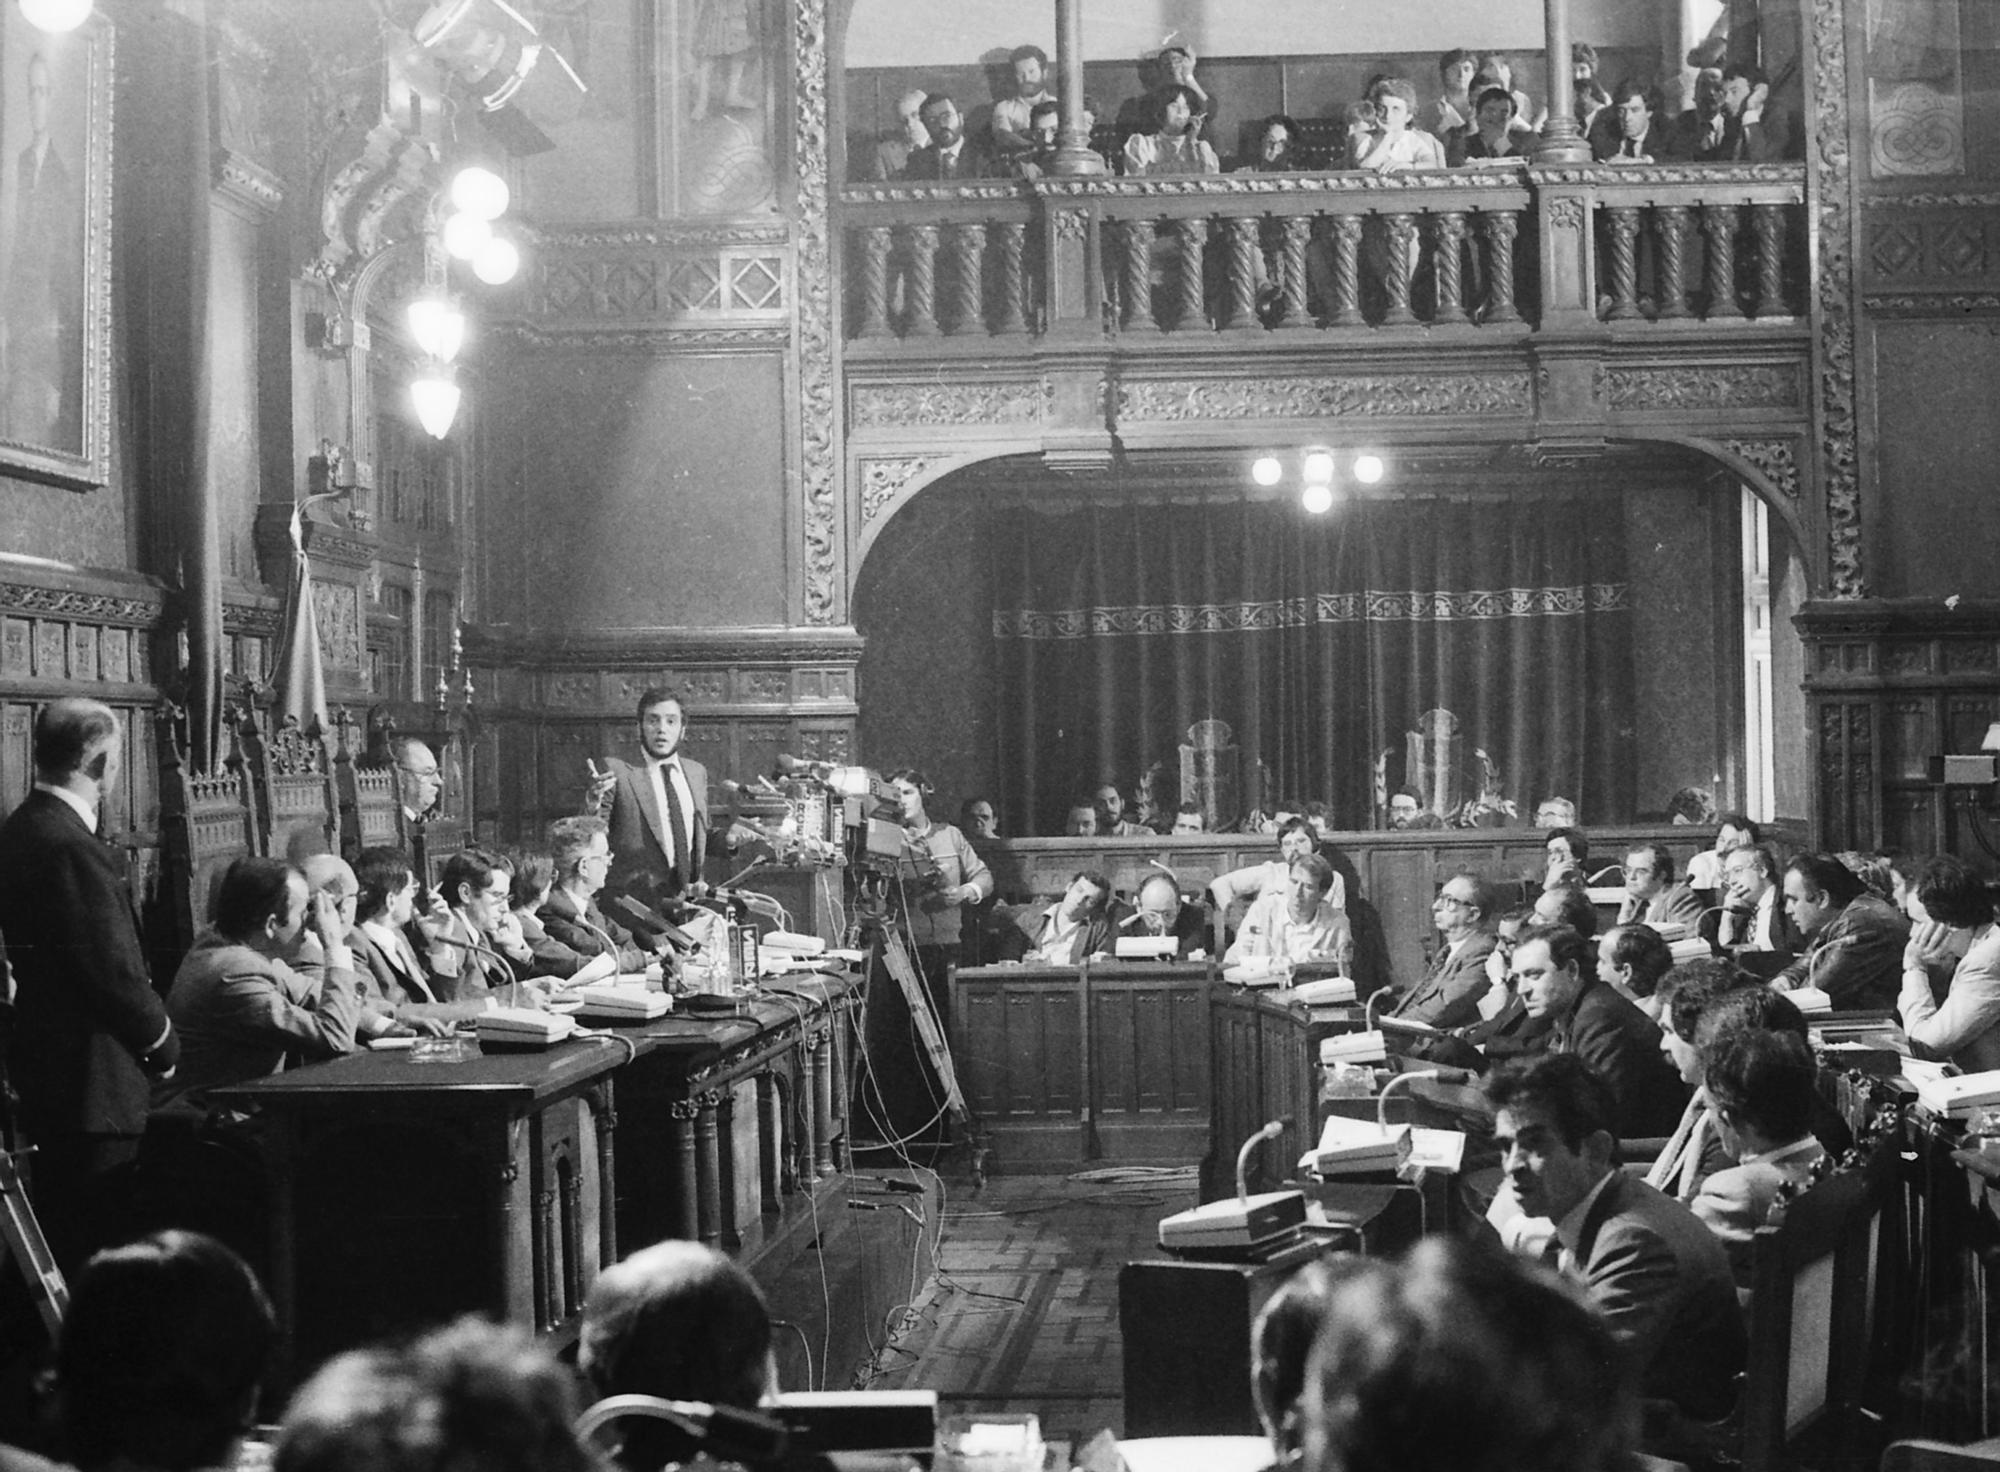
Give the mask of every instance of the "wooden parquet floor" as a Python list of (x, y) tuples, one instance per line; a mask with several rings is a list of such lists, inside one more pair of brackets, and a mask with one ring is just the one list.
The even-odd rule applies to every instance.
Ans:
[(995, 1177), (976, 1190), (969, 1180), (947, 1178), (939, 1271), (905, 1315), (865, 1380), (870, 1389), (929, 1388), (939, 1391), (942, 1412), (1034, 1412), (1040, 1417), (1045, 1439), (1081, 1443), (1100, 1430), (1123, 1432), (1121, 1341), (1118, 1322), (1117, 1277), (1126, 1261), (1154, 1256), (1158, 1218), (1196, 1204), (1192, 1175), (1182, 1179), (1103, 1182), (1060, 1176)]

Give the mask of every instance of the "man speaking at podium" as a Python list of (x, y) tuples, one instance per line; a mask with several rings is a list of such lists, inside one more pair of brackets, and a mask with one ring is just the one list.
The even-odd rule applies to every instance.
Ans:
[[(708, 776), (704, 766), (678, 752), (686, 727), (685, 709), (676, 694), (654, 687), (643, 692), (638, 701), (638, 734), (645, 761), (637, 766), (612, 757), (609, 772), (592, 787), (592, 807), (600, 806), (609, 795), (609, 838), (614, 858), (605, 888), (608, 896), (629, 902), (615, 907), (649, 933), (658, 932), (663, 907), (700, 884), (702, 855), (708, 838)], [(651, 915), (632, 912), (633, 904)]]

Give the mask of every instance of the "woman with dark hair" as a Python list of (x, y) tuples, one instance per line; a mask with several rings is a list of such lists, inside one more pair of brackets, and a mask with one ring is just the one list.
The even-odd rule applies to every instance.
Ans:
[(1996, 934), (1993, 894), (1989, 884), (1960, 860), (1940, 856), (1925, 864), (1915, 883), (1915, 897), (1929, 920), (1971, 933), (1963, 959), (1957, 963), (1942, 1004), (1934, 998), (1929, 969), (1938, 960), (1924, 936), (1913, 935), (1905, 950), (1898, 1010), (1910, 1042), (1925, 1056), (1948, 1058), (1966, 1072), (2000, 1068), (2000, 934)]
[(1183, 84), (1169, 83), (1155, 90), (1149, 99), (1149, 124), (1147, 130), (1132, 135), (1125, 143), (1123, 173), (1128, 176), (1149, 176), (1171, 174), (1215, 174), (1221, 170), (1213, 147), (1199, 136), (1203, 103), (1193, 90)]
[(74, 1280), (57, 1350), (56, 1396), (67, 1459), (82, 1472), (182, 1472), (233, 1465), (238, 1441), (255, 1421), (258, 1399), (276, 1334), (271, 1304), (248, 1265), (224, 1244), (198, 1233), (174, 1230), (157, 1233), (97, 1254)]

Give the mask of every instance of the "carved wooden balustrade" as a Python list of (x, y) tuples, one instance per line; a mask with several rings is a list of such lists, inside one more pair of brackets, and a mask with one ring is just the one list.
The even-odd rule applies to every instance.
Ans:
[[(1413, 172), (1389, 176), (1336, 173), (849, 186), (841, 198), (847, 257), (846, 334), (852, 341), (915, 344), (942, 337), (1147, 338), (1209, 332), (1286, 341), (1298, 330), (1350, 335), (1389, 329), (1479, 328), (1501, 335), (1540, 328), (1542, 303), (1574, 297), (1579, 280), (1588, 286), (1586, 312), (1608, 321), (1727, 321), (1803, 314), (1804, 176), (1801, 165), (1601, 165)], [(1584, 270), (1545, 280), (1566, 239), (1583, 242)]]

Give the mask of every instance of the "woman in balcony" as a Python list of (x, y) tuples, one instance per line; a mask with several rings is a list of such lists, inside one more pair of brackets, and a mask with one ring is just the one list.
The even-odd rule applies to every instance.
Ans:
[(1194, 92), (1185, 85), (1170, 83), (1152, 93), (1152, 124), (1149, 131), (1133, 134), (1125, 144), (1123, 174), (1133, 177), (1178, 174), (1213, 174), (1221, 172), (1214, 148), (1199, 136), (1200, 103)]
[(1516, 128), (1517, 103), (1512, 93), (1498, 86), (1484, 90), (1475, 102), (1474, 123), (1447, 138), (1447, 155), (1453, 166), (1478, 165), (1494, 162), (1518, 163), (1530, 158), (1539, 142), (1539, 135)]
[(1444, 147), (1434, 135), (1412, 126), (1417, 104), (1414, 87), (1401, 77), (1380, 77), (1371, 85), (1367, 99), (1376, 112), (1374, 131), (1352, 135), (1348, 167), (1383, 174), (1415, 168), (1442, 168), (1447, 166)]

